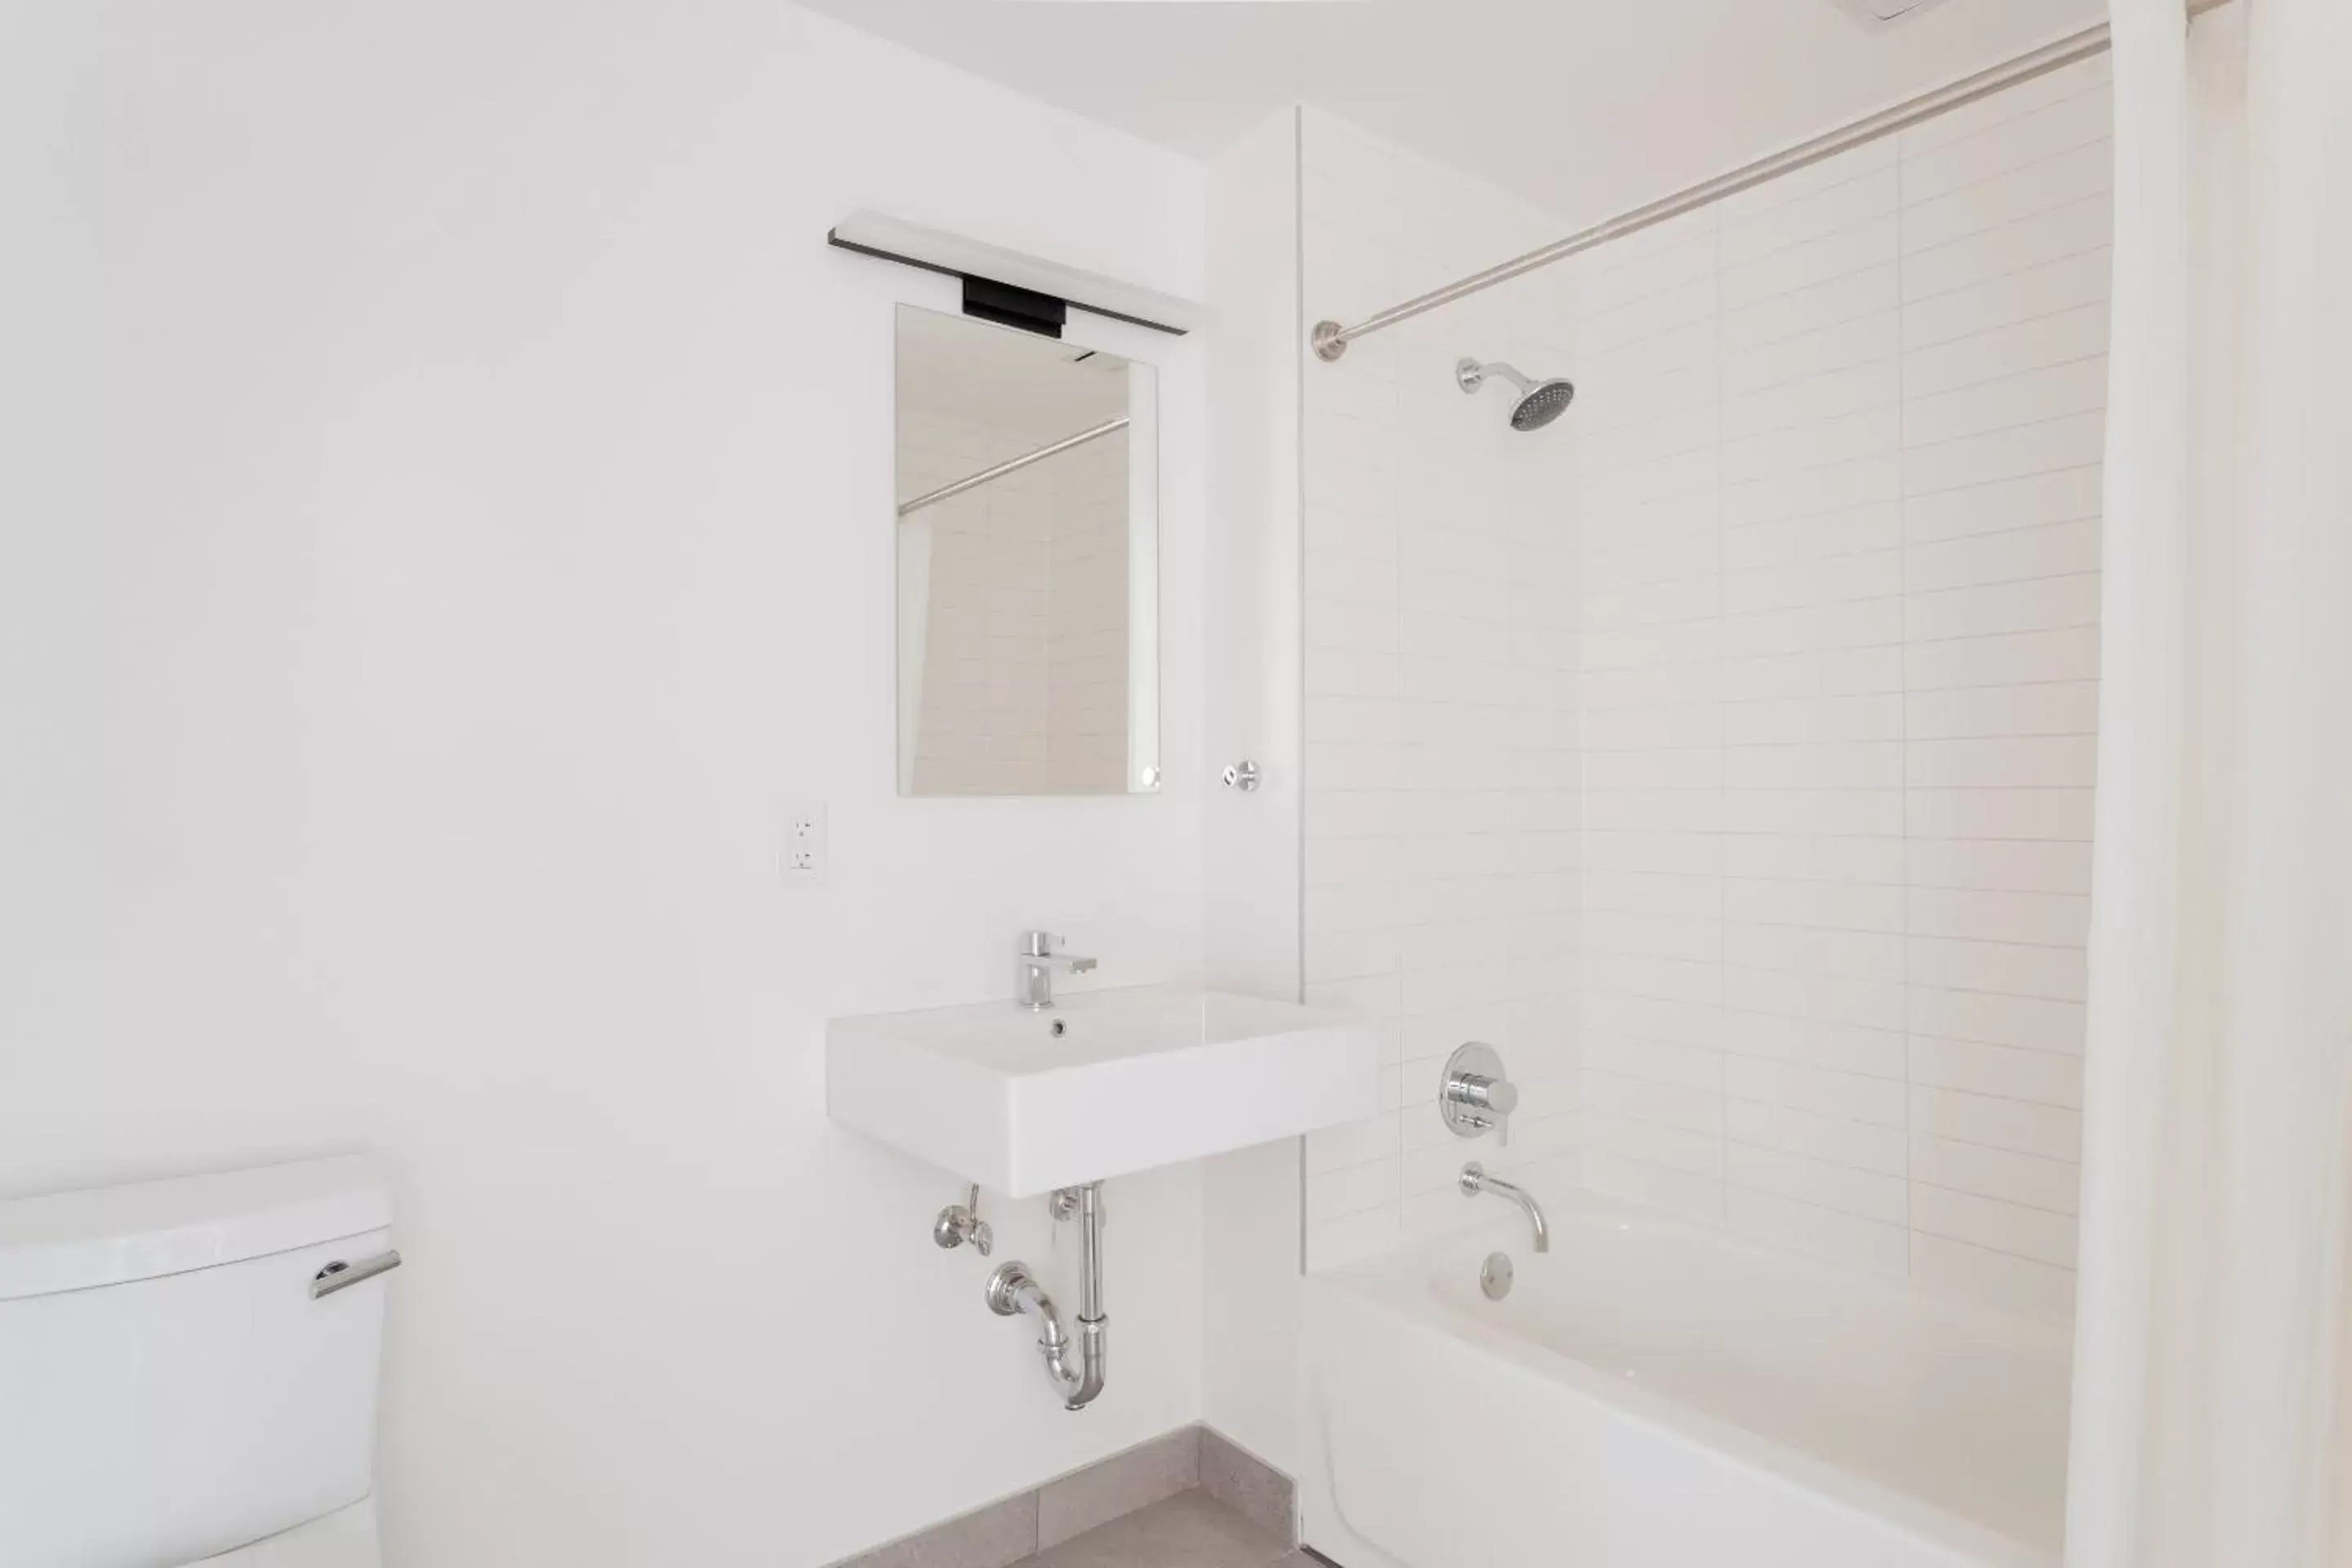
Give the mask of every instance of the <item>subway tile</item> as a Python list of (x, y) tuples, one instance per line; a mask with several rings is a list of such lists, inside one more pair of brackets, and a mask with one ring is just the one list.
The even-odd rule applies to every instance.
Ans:
[[(1906, 649), (1890, 645), (1863, 647), (1808, 649), (1775, 656), (1746, 658), (1722, 668), (1710, 692), (1728, 703), (1900, 692), (1905, 685)], [(1959, 661), (1947, 658), (1943, 664), (1958, 665)]]
[(1992, 992), (1981, 989), (1947, 989), (1921, 981), (1909, 986), (1906, 1001), (1907, 1026), (1916, 1033), (2014, 1048), (2079, 1056), (2084, 1049), (2084, 1015), (2082, 1004), (2074, 1000)]
[(1916, 1182), (1912, 1186), (1912, 1223), (1914, 1229), (2058, 1267), (2073, 1268), (2077, 1254), (2075, 1217)]
[(1906, 252), (1927, 249), (2113, 189), (2113, 145), (2104, 142), (2088, 143), (1943, 195), (1907, 204), (1902, 212), (1902, 242)]
[(1856, 744), (1900, 740), (1906, 732), (1906, 699), (1898, 693), (1874, 692), (1857, 695), (1795, 698), (1724, 703), (1717, 712), (1715, 732), (1724, 745), (1736, 747), (1820, 746), (1839, 743)]
[(1943, 839), (1994, 839), (2089, 841), (2092, 831), (2093, 791), (2087, 787), (1920, 787), (1906, 791), (1903, 816), (1908, 832), (1916, 837)]
[(1872, 1026), (1844, 1022), (1743, 1010), (1723, 1013), (1717, 1036), (1725, 1050), (1741, 1057), (1870, 1078), (1901, 1080), (1906, 1073), (1906, 1039), (1900, 1027)]
[(2075, 1277), (2074, 1271), (1944, 1237), (1914, 1230), (1910, 1250), (1912, 1278), (1920, 1284), (1941, 1294), (2053, 1321), (2067, 1321), (2074, 1310)]
[(1970, 687), (2002, 687), (2024, 683), (2090, 681), (2098, 676), (2098, 634), (2095, 626), (2088, 626), (1911, 643), (1902, 650), (1905, 686), (1914, 692)]
[(2105, 301), (2109, 296), (2111, 255), (2105, 248), (2064, 258), (1996, 277), (1978, 284), (1906, 302), (1901, 306), (1903, 342), (1906, 353)]
[(1728, 1098), (1895, 1128), (1906, 1125), (1907, 1089), (1901, 1080), (1728, 1053), (1724, 1061), (1724, 1094)]
[(2100, 563), (2100, 525), (2095, 518), (1913, 544), (1904, 551), (1904, 576), (1906, 588), (1916, 593), (2097, 573)]
[(1731, 790), (1810, 789), (1901, 789), (1906, 782), (1906, 746), (1894, 742), (1870, 741), (1821, 743), (1785, 742), (1727, 747), (1721, 754), (1720, 783)]
[(1908, 1175), (1906, 1136), (1898, 1127), (1741, 1099), (1727, 1099), (1725, 1108), (1727, 1137), (1731, 1142), (1801, 1154), (1815, 1160), (1898, 1176)]
[(1599, 1193), (1700, 1219), (1721, 1224), (1726, 1213), (1725, 1184), (1720, 1173), (1696, 1173), (1594, 1145), (1584, 1155), (1583, 1173), (1586, 1184)]
[(2103, 479), (2095, 460), (2073, 467), (1924, 495), (1912, 495), (1903, 502), (1906, 541), (1915, 544), (2084, 520), (2096, 521), (2101, 516)]
[(2104, 411), (2107, 403), (2107, 360), (2098, 357), (2031, 369), (1996, 380), (1931, 395), (1909, 396), (1902, 406), (1902, 437), (1906, 447), (1918, 447), (2072, 416)]
[[(1580, 1081), (1589, 1088), (1594, 1073), (1711, 1096), (1712, 1118), (1720, 1121), (1723, 1072), (1721, 1052), (1711, 1048), (1663, 1040), (1633, 1038), (1605, 1032), (1587, 1033), (1580, 1043), (1584, 1075)], [(1643, 1114), (1622, 1100), (1605, 1095), (1589, 1101), (1603, 1109)]]
[(1902, 776), (1912, 787), (2088, 787), (2095, 783), (2096, 740), (2091, 733), (2036, 736), (2000, 735), (1909, 742), (1903, 749)]
[(1923, 398), (1982, 385), (2045, 367), (2104, 359), (2109, 348), (2111, 312), (2103, 300), (2009, 325), (1914, 349), (1901, 357), (1901, 377), (1906, 395)]
[[(1630, 1118), (1715, 1140), (1721, 1138), (1725, 1100), (1721, 1089), (1665, 1081), (1654, 1077), (1627, 1076), (1587, 1065), (1582, 1071), (1580, 1086), (1587, 1136), (1591, 1137), (1594, 1119)], [(1609, 1145), (1639, 1153), (1620, 1141)]]
[(1830, 281), (1845, 279), (1893, 263), (1900, 254), (1898, 221), (1890, 201), (1880, 214), (1745, 260), (1727, 261), (1720, 277), (1720, 304), (1727, 313)]
[(1905, 987), (1876, 980), (1727, 967), (1723, 976), (1723, 1000), (1727, 1008), (1875, 1030), (1899, 1029), (1905, 1026)]
[(1810, 570), (1816, 563), (1842, 557), (1895, 551), (1903, 544), (1903, 514), (1899, 501), (1878, 501), (1822, 512), (1812, 512), (1726, 529), (1719, 539), (1720, 562), (1724, 570), (1735, 572), (1795, 567)]
[(2082, 947), (2086, 940), (2090, 909), (2088, 898), (2066, 894), (1961, 889), (1915, 886), (1908, 889), (1907, 925), (1913, 934), (2032, 942), (2053, 946)]
[(2055, 153), (2103, 142), (2111, 135), (2114, 113), (2111, 97), (2105, 89), (2094, 89), (1952, 142), (1906, 154), (1901, 163), (1906, 204), (1930, 200), (2003, 174), (2047, 162)]
[(1937, 116), (1901, 132), (1897, 139), (1903, 154), (1915, 155), (1950, 144), (2089, 91), (2101, 89), (2112, 80), (2112, 60), (2105, 52)]
[(1990, 942), (1958, 938), (1915, 936), (1908, 940), (1906, 956), (1909, 978), (1916, 984), (1947, 990), (1973, 991), (2074, 1002), (2084, 1001), (2087, 989), (2085, 957), (2081, 948), (2041, 946), (2021, 942)]
[(1736, 616), (1894, 596), (1904, 593), (1904, 552), (1895, 548), (1879, 549), (1787, 564), (1775, 564), (1727, 572), (1720, 578), (1719, 606), (1725, 614)]
[(1768, 1193), (1734, 1183), (1727, 1186), (1726, 1224), (1733, 1230), (1762, 1241), (1847, 1267), (1882, 1273), (1903, 1274), (1908, 1267), (1909, 1237), (1900, 1226)]
[(1765, 395), (1772, 390), (1878, 362), (1893, 361), (1901, 352), (1900, 314), (1892, 307), (1724, 353), (1718, 364), (1708, 365), (1710, 396), (1717, 385), (1725, 398), (1737, 399)]
[(1783, 924), (1755, 924), (1726, 921), (1720, 927), (1720, 941), (1725, 963), (1756, 970), (1781, 970), (1811, 975), (1827, 975), (1899, 983), (1905, 977), (1905, 938), (1899, 933)]
[(1728, 921), (1898, 933), (1906, 929), (1906, 890), (1898, 886), (1867, 882), (1725, 878), (1712, 884), (1711, 890), (1724, 918)]
[(1789, 1152), (1733, 1142), (1727, 1150), (1726, 1179), (1735, 1193), (1746, 1189), (1877, 1221), (1893, 1227), (1904, 1226), (1908, 1216), (1907, 1184), (1905, 1179)]
[(1718, 342), (1723, 353), (1733, 353), (1786, 342), (1900, 307), (1899, 266), (1891, 258), (1882, 263), (1723, 310), (1717, 321)]
[(2112, 199), (2103, 191), (2048, 210), (1905, 255), (1902, 261), (1903, 296), (1907, 302), (1976, 285), (1996, 278), (2110, 246), (2113, 237)]
[(1851, 173), (1844, 178), (1802, 195), (1791, 195), (1765, 209), (1735, 216), (1727, 212), (1720, 234), (1720, 260), (1733, 269), (1855, 228), (1879, 219), (1892, 219), (1899, 208), (1896, 172), (1891, 158), (1872, 168)]
[(1913, 1136), (2013, 1152), (2059, 1163), (2078, 1163), (2082, 1154), (2082, 1114), (2077, 1110), (1952, 1089), (1920, 1086), (1911, 1090), (1910, 1127)]
[(1959, 1193), (1993, 1199), (2053, 1213), (2072, 1215), (2078, 1208), (2080, 1172), (2075, 1163), (1919, 1134), (1913, 1135), (1909, 1172), (1911, 1179)]
[(1631, 1115), (1597, 1110), (1590, 1106), (1591, 1077), (1587, 1079), (1588, 1105), (1581, 1116), (1589, 1149), (1719, 1182), (1723, 1179), (1726, 1146), (1718, 1131), (1704, 1132)]
[(1914, 1085), (1952, 1089), (2074, 1110), (2082, 1110), (2082, 1066), (2080, 1058), (2053, 1052), (2016, 1049), (2005, 1047), (1914, 1035), (1909, 1042), (1910, 1073)]

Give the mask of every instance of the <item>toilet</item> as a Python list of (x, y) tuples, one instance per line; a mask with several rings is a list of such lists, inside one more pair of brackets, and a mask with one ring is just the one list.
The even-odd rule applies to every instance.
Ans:
[(381, 1339), (386, 1291), (395, 1265), (389, 1187), (371, 1159), (346, 1156), (0, 1202), (0, 1563), (28, 1568), (381, 1568), (372, 1489)]

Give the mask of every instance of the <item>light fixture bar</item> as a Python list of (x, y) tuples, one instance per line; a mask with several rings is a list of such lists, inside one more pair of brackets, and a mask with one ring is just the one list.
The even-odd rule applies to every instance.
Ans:
[(1196, 302), (1027, 254), (869, 211), (850, 213), (828, 232), (828, 243), (839, 248), (952, 276), (1000, 283), (1066, 302), (1072, 308), (1174, 335), (1187, 334), (1197, 327), (1203, 311)]

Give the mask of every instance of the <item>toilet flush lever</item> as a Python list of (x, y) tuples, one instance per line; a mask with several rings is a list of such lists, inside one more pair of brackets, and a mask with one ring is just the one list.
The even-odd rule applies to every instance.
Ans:
[(335, 1260), (321, 1268), (311, 1279), (310, 1289), (312, 1300), (321, 1299), (387, 1272), (400, 1266), (403, 1260), (397, 1250), (389, 1249), (382, 1254), (357, 1261)]

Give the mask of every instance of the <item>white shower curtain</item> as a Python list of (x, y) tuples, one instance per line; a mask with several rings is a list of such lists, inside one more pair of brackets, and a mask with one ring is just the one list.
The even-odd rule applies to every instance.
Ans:
[(2352, 1300), (2345, 1284), (2352, 1185), (2352, 0), (2239, 0), (2185, 26), (2182, 0), (2113, 0), (2117, 146), (2116, 272), (2082, 1245), (2067, 1554), (2068, 1568), (2347, 1568), (2352, 1562)]

